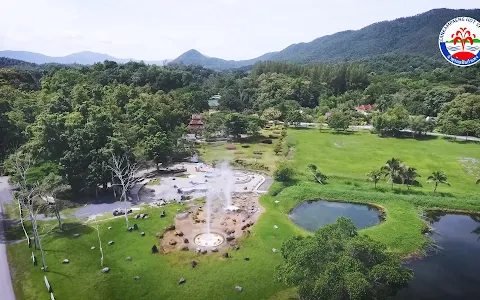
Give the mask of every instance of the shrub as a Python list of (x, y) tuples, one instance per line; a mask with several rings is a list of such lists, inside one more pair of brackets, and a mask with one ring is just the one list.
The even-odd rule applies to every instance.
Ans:
[(272, 144), (273, 143), (271, 139), (266, 139), (261, 141), (263, 142), (261, 143), (268, 144)]
[(287, 162), (279, 162), (276, 169), (274, 172), (273, 176), (275, 180), (282, 182), (286, 182), (291, 181), (295, 173), (295, 171), (291, 164)]
[(259, 155), (263, 155), (263, 151), (253, 151), (253, 154)]
[(236, 150), (237, 149), (235, 145), (227, 145), (226, 148), (228, 150)]
[(274, 152), (277, 156), (278, 155), (282, 152), (282, 143), (280, 142), (276, 144), (274, 148)]
[(245, 144), (240, 146), (243, 148), (249, 148), (250, 146), (251, 145), (247, 145)]

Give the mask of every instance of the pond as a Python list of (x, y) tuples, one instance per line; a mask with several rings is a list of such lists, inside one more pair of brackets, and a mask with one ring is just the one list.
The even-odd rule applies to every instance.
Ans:
[(319, 200), (307, 201), (300, 204), (290, 211), (290, 219), (297, 225), (307, 230), (312, 232), (325, 225), (333, 223), (340, 217), (343, 216), (352, 220), (356, 224), (357, 228), (361, 229), (373, 226), (379, 223), (381, 219), (379, 212), (376, 208), (368, 205), (348, 203), (323, 201)]
[(402, 300), (420, 299), (451, 300), (457, 300), (480, 299), (480, 223), (480, 217), (476, 216), (449, 214), (429, 213), (427, 218), (435, 229), (431, 236), (440, 249), (436, 251), (431, 251), (427, 257), (409, 262), (405, 265), (414, 270), (415, 276), (408, 288), (401, 291), (395, 299)]

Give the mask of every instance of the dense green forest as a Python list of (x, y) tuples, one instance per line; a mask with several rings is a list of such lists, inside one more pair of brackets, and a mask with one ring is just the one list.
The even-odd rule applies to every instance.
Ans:
[[(221, 96), (220, 112), (206, 117), (214, 126), (206, 126), (206, 135), (224, 128), (227, 134), (254, 133), (267, 120), (280, 120), (295, 124), (304, 121), (328, 122), (332, 128), (342, 130), (353, 124), (373, 123), (381, 134), (394, 133), (408, 127), (421, 134), (435, 126), (443, 132), (461, 135), (480, 135), (480, 67), (460, 68), (410, 55), (384, 55), (374, 59), (330, 65), (322, 64), (299, 65), (277, 62), (258, 62), (249, 72), (238, 70), (222, 74), (199, 66), (170, 65), (163, 67), (134, 62), (123, 64), (107, 61), (89, 66), (37, 65), (0, 58), (0, 155), (4, 173), (9, 171), (8, 155), (16, 151), (35, 158), (36, 165), (33, 170), (41, 176), (42, 172), (55, 172), (62, 176), (75, 191), (94, 192), (100, 186), (105, 186), (111, 177), (104, 164), (114, 155), (127, 155), (131, 160), (139, 162), (151, 161), (161, 165), (186, 157), (192, 152), (192, 147), (180, 138), (187, 132), (186, 126), (192, 114), (209, 111), (207, 99), (218, 92)], [(368, 115), (359, 114), (354, 108), (362, 104), (376, 104), (378, 112)], [(424, 122), (426, 116), (439, 117), (436, 124)], [(325, 113), (331, 113), (331, 120), (324, 119)]]

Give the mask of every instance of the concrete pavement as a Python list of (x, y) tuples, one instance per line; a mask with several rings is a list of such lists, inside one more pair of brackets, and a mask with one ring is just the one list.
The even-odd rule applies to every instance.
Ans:
[(6, 246), (6, 239), (4, 233), (4, 225), (3, 204), (10, 203), (12, 200), (12, 194), (8, 184), (8, 177), (0, 177), (0, 298), (3, 300), (15, 300), (15, 299), (7, 257)]

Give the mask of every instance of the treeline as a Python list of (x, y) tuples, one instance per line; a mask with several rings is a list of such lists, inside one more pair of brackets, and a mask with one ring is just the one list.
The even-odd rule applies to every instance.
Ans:
[[(212, 75), (213, 71), (197, 67), (174, 66), (170, 67), (149, 66), (142, 63), (129, 63), (121, 65), (109, 61), (89, 66), (77, 66), (65, 68), (51, 69), (43, 73), (40, 91), (32, 90), (26, 91), (15, 84), (5, 81), (0, 82), (0, 112), (1, 136), (0, 159), (4, 161), (3, 170), (8, 173), (12, 162), (6, 159), (14, 150), (24, 156), (35, 158), (35, 165), (30, 171), (40, 177), (52, 172), (62, 176), (74, 191), (95, 192), (100, 185), (106, 187), (112, 176), (106, 166), (113, 156), (126, 156), (132, 161), (138, 162), (147, 161), (162, 164), (187, 157), (192, 151), (189, 144), (182, 140), (191, 114), (203, 112), (208, 109), (208, 94), (203, 87), (205, 81)], [(20, 74), (24, 70), (12, 69), (4, 69), (0, 71)]]

